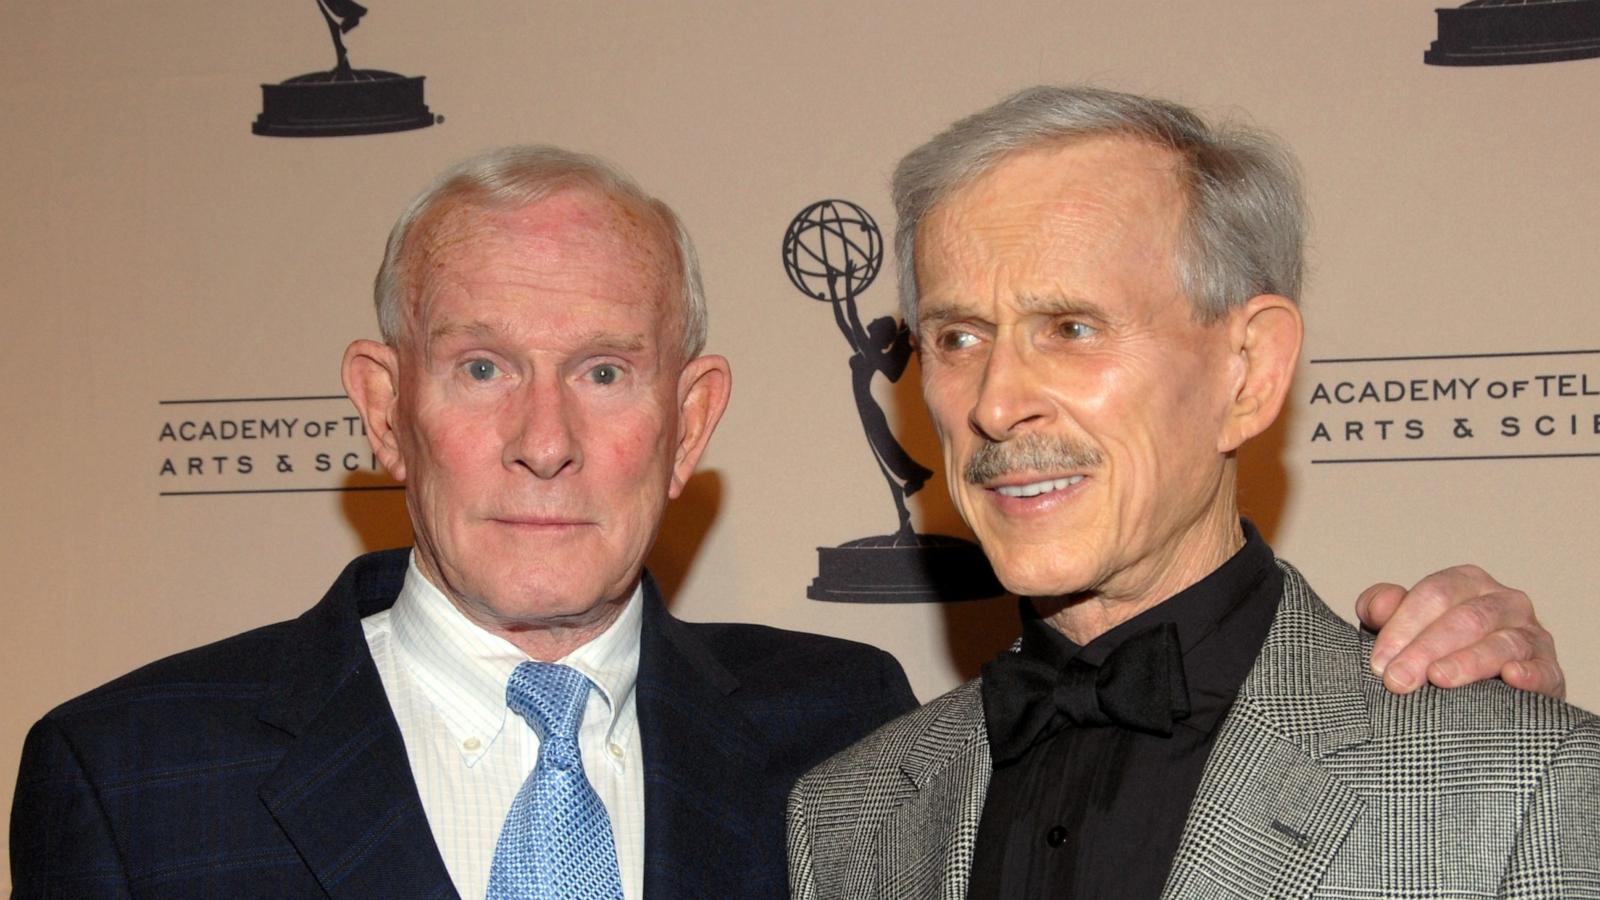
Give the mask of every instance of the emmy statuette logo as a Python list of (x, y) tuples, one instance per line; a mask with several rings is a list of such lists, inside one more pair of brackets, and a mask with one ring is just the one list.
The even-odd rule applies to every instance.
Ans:
[(296, 76), (278, 84), (262, 84), (263, 109), (252, 125), (253, 134), (280, 137), (323, 137), (388, 133), (427, 127), (435, 123), (435, 116), (424, 103), (423, 76), (409, 77), (386, 71), (352, 68), (343, 36), (355, 28), (368, 10), (353, 0), (314, 0), (334, 44), (336, 64), (333, 69)]
[(1600, 57), (1600, 0), (1471, 0), (1456, 8), (1438, 8), (1438, 37), (1424, 53), (1424, 63), (1439, 66), (1482, 66), (1553, 62)]
[(870, 450), (891, 494), (899, 522), (894, 533), (852, 540), (838, 547), (819, 547), (819, 572), (806, 591), (811, 599), (853, 602), (918, 602), (975, 599), (1003, 593), (978, 545), (960, 538), (915, 532), (906, 500), (922, 488), (933, 472), (913, 459), (893, 434), (883, 409), (872, 396), (871, 387), (875, 375), (897, 383), (913, 354), (908, 328), (891, 315), (863, 324), (855, 300), (871, 285), (882, 267), (883, 247), (881, 232), (872, 217), (862, 208), (845, 200), (823, 200), (807, 207), (794, 218), (783, 237), (782, 257), (792, 285), (811, 299), (829, 304), (835, 323), (850, 348), (849, 363), (854, 400)]

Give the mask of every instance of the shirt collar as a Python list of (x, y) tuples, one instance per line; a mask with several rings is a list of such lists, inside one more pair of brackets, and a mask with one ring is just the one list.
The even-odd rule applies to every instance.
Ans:
[[(472, 622), (419, 570), (413, 550), (403, 585), (389, 616), (399, 657), (432, 703), (470, 765), (482, 756), (500, 735), (507, 720), (506, 685), (516, 666), (530, 658), (512, 643)], [(621, 614), (605, 631), (558, 661), (588, 676), (603, 701), (607, 741), (618, 740), (619, 712), (631, 701), (637, 678), (642, 620), (642, 581), (628, 600)], [(473, 750), (465, 750), (473, 738), (478, 740)]]

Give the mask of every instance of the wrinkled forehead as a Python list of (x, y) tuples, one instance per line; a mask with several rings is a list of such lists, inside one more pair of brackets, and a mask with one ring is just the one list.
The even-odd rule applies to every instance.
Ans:
[[(981, 173), (957, 185), (931, 209), (924, 222), (932, 225), (956, 217), (980, 222), (995, 218), (1036, 221), (1068, 213), (1083, 216), (1120, 217), (1171, 225), (1187, 206), (1182, 159), (1176, 152), (1138, 137), (1112, 134), (1058, 141), (1012, 151)], [(919, 240), (928, 229), (918, 229)]]
[(1180, 157), (1172, 151), (1133, 136), (1099, 135), (1022, 149), (1006, 155), (981, 174), (957, 186), (930, 209), (917, 228), (915, 262), (920, 294), (955, 269), (1010, 270), (1025, 264), (1092, 263), (1099, 257), (1134, 252), (1145, 256), (1158, 271), (1172, 272), (1187, 204)]
[[(657, 210), (626, 197), (615, 197), (590, 186), (566, 187), (525, 206), (490, 207), (467, 198), (444, 201), (420, 219), (403, 248), (413, 320), (426, 320), (430, 299), (439, 286), (465, 274), (532, 263), (576, 272), (605, 265), (607, 277), (617, 279), (616, 294), (670, 312), (677, 309), (683, 276), (670, 225)], [(678, 329), (681, 314), (665, 316)]]

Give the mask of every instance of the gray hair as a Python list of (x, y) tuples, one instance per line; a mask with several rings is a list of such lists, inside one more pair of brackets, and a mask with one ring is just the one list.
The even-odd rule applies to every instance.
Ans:
[(406, 333), (407, 305), (416, 286), (410, 285), (410, 267), (403, 253), (416, 225), (434, 211), (452, 203), (485, 210), (525, 208), (567, 187), (588, 187), (615, 199), (636, 205), (659, 216), (671, 234), (679, 262), (683, 306), (681, 345), (685, 360), (697, 356), (704, 347), (708, 328), (705, 298), (698, 259), (692, 240), (679, 217), (664, 203), (648, 195), (620, 169), (595, 156), (542, 145), (517, 145), (491, 150), (463, 160), (441, 174), (412, 200), (391, 230), (382, 263), (374, 283), (374, 299), (383, 340), (393, 345)]
[(1179, 285), (1201, 321), (1215, 321), (1253, 296), (1272, 292), (1298, 302), (1301, 287), (1306, 216), (1297, 167), (1291, 155), (1270, 136), (1235, 125), (1210, 126), (1194, 111), (1167, 101), (1089, 87), (1038, 86), (1022, 90), (991, 107), (960, 120), (901, 160), (893, 177), (893, 196), (898, 218), (896, 248), (900, 266), (900, 302), (907, 324), (916, 329), (918, 301), (914, 257), (916, 232), (924, 217), (955, 190), (988, 173), (1012, 152), (1097, 136), (1125, 134), (1177, 153), (1187, 202), (1176, 262)]

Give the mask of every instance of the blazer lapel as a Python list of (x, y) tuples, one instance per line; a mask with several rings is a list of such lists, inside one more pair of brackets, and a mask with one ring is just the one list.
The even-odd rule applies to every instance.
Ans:
[[(876, 831), (873, 852), (866, 857), (877, 861), (880, 873), (864, 882), (880, 885), (883, 898), (939, 897), (959, 900), (967, 895), (970, 867), (992, 767), (984, 724), (979, 681), (973, 680), (938, 702), (946, 705), (911, 742), (900, 764), (901, 784), (889, 786), (882, 802), (893, 808)], [(880, 803), (880, 798), (866, 797), (863, 805)]]
[(1286, 581), (1281, 605), (1261, 651), (1219, 733), (1193, 803), (1163, 895), (1168, 898), (1204, 895), (1310, 897), (1364, 807), (1361, 797), (1320, 763), (1326, 756), (1369, 739), (1371, 731), (1367, 708), (1360, 691), (1362, 651), (1354, 635), (1311, 591), (1297, 571), (1280, 560)]
[(739, 680), (721, 664), (694, 631), (668, 614), (653, 582), (646, 576), (637, 698), (645, 781), (645, 897), (785, 896), (787, 890), (783, 854), (783, 792), (767, 771), (771, 755), (759, 734), (738, 709)]
[(290, 735), (293, 741), (277, 769), (263, 783), (258, 794), (326, 892), (332, 898), (410, 897), (457, 898), (432, 836), (398, 728), (359, 625), (360, 616), (393, 603), (400, 577), (391, 571), (356, 570), (352, 565), (318, 605), (300, 618), (301, 638), (285, 657), (260, 720)]

